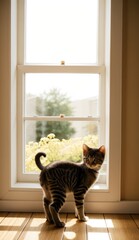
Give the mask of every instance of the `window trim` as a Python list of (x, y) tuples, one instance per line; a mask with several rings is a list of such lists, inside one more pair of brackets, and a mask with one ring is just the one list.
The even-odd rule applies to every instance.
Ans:
[[(18, 12), (19, 16), (18, 25), (18, 53), (18, 67), (17, 65), (18, 79), (17, 85), (18, 93), (17, 100), (19, 95), (20, 102), (19, 100), (17, 109), (18, 113), (18, 140), (19, 138), (18, 145), (19, 155), (17, 152), (17, 158), (21, 159), (20, 155), (24, 156), (23, 148), (24, 144), (23, 136), (24, 136), (22, 128), (23, 123), (26, 119), (30, 119), (35, 120), (34, 116), (33, 118), (22, 117), (24, 109), (23, 102), (22, 103), (23, 97), (24, 88), (23, 79), (23, 74), (28, 73), (82, 73), (82, 74), (86, 73), (90, 74), (93, 73), (97, 73), (101, 75), (101, 79), (104, 85), (105, 77), (104, 55), (104, 47), (105, 41), (103, 41), (105, 37), (105, 33), (101, 30), (104, 29), (105, 21), (104, 22), (105, 16), (105, 0), (99, 0), (99, 8), (98, 31), (98, 37), (99, 41), (98, 46), (98, 50), (103, 48), (103, 51), (98, 51), (98, 61), (97, 65), (48, 65), (26, 64), (25, 61), (25, 45), (23, 39), (25, 39), (25, 24), (26, 24), (24, 19), (26, 6), (26, 0), (19, 0), (18, 5)], [(101, 135), (100, 144), (104, 144), (105, 142), (104, 136), (105, 116), (105, 111), (102, 110), (105, 109), (105, 90), (102, 94), (102, 90), (100, 93), (101, 97), (100, 100), (101, 100), (99, 105), (101, 106), (99, 120), (101, 117), (100, 125), (103, 130)], [(35, 181), (36, 176), (32, 174), (30, 175), (22, 172), (23, 167), (23, 163), (19, 160), (18, 165), (18, 169), (17, 178), (19, 182), (28, 181)], [(77, 120), (77, 118), (73, 118), (69, 118), (65, 120)], [(41, 120), (38, 116), (37, 120)], [(95, 120), (92, 118), (93, 122)], [(82, 120), (85, 120), (83, 117)], [(79, 119), (81, 120), (81, 116)], [(88, 121), (88, 117), (86, 120)]]
[[(98, 193), (102, 201), (120, 201), (120, 176), (121, 168), (120, 170), (121, 154), (121, 97), (122, 63), (122, 1), (118, 0), (106, 0), (107, 6), (108, 16), (112, 15), (111, 24), (111, 35), (109, 31), (108, 41), (106, 41), (107, 46), (111, 39), (111, 50), (108, 55), (106, 59), (106, 79), (107, 77), (106, 89), (111, 89), (110, 92), (107, 90), (106, 98), (106, 102), (112, 103), (107, 105), (107, 126), (110, 126), (106, 136), (107, 142), (106, 144), (108, 157), (111, 159), (110, 167), (110, 177), (112, 180), (109, 187), (109, 192), (106, 192), (104, 197), (104, 192)], [(18, 183), (16, 181), (16, 177), (15, 161), (16, 151), (15, 147), (12, 143), (13, 143), (13, 137), (16, 143), (16, 139), (15, 116), (12, 116), (11, 129), (11, 142), (12, 146), (11, 158), (11, 190), (16, 192), (17, 191), (33, 191), (32, 198), (37, 195), (35, 193), (34, 185), (30, 184)], [(15, 96), (13, 96), (13, 91), (15, 88), (14, 87), (11, 89), (12, 93), (12, 99), (11, 104), (15, 103)], [(13, 63), (12, 73), (14, 71), (15, 67)], [(15, 41), (11, 49), (16, 46)], [(108, 146), (110, 146), (110, 151), (108, 151)], [(87, 201), (89, 201), (89, 196), (87, 196)], [(109, 18), (108, 20), (108, 25), (110, 25)], [(96, 200), (94, 193), (94, 197), (93, 200)], [(11, 81), (15, 80), (15, 76)], [(113, 106), (115, 106), (115, 111), (113, 107)], [(119, 171), (115, 171), (116, 168)], [(14, 128), (12, 127), (14, 123)], [(111, 60), (109, 57), (110, 54)], [(113, 176), (111, 173), (114, 173)], [(15, 2), (14, 0), (11, 2)], [(109, 116), (109, 112), (111, 113)], [(15, 58), (15, 52), (14, 55)], [(18, 117), (17, 120), (18, 123)]]

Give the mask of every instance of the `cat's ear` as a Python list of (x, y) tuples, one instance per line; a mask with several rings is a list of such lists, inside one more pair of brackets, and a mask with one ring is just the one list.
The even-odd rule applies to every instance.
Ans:
[(99, 149), (100, 152), (104, 154), (102, 155), (105, 155), (105, 146), (103, 144)]
[(84, 156), (88, 155), (89, 147), (85, 144), (83, 144), (83, 154)]

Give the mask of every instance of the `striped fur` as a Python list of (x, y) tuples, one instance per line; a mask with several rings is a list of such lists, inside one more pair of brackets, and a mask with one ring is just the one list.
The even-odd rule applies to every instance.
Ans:
[(72, 162), (62, 161), (52, 163), (44, 167), (40, 161), (40, 156), (47, 156), (42, 152), (38, 153), (35, 157), (36, 164), (41, 171), (40, 176), (40, 184), (43, 190), (44, 194), (44, 209), (46, 216), (48, 222), (53, 223), (58, 227), (64, 227), (64, 223), (60, 219), (58, 213), (65, 201), (67, 192), (73, 192), (74, 197), (76, 206), (76, 215), (80, 221), (86, 221), (86, 217), (84, 215), (84, 197), (88, 190), (91, 186), (96, 180), (98, 175), (99, 170), (101, 167), (104, 160), (105, 152), (105, 148), (106, 147), (102, 146), (98, 149), (93, 149), (88, 147), (87, 145), (83, 144), (83, 163), (77, 164)]

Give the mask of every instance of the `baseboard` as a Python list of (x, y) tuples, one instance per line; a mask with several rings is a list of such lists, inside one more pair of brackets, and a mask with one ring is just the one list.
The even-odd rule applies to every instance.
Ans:
[[(129, 213), (139, 214), (139, 201), (121, 201), (117, 202), (86, 202), (85, 205), (85, 212), (88, 213), (118, 213), (131, 214)], [(0, 211), (17, 212), (41, 212), (43, 211), (42, 202), (40, 201), (12, 201), (14, 200), (6, 201), (0, 200)], [(61, 212), (74, 212), (74, 203), (72, 202), (66, 202), (62, 209), (61, 208)]]

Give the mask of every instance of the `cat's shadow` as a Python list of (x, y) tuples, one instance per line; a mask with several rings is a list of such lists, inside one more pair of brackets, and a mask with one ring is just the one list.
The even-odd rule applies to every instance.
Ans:
[(66, 222), (65, 227), (63, 228), (58, 228), (54, 226), (56, 225), (52, 224), (49, 224), (47, 221), (43, 223), (39, 226), (40, 230), (39, 236), (39, 240), (46, 239), (44, 240), (51, 239), (58, 239), (56, 240), (62, 239), (63, 234), (66, 233), (66, 230), (70, 230), (70, 229), (74, 224), (74, 226), (78, 224), (79, 224), (81, 223), (77, 220), (79, 219), (74, 218)]
[[(63, 235), (64, 228), (56, 228), (54, 224), (50, 224), (47, 222), (42, 223), (39, 227), (40, 227), (39, 240), (46, 239), (46, 240), (49, 239), (56, 239), (58, 240), (62, 238), (62, 233)], [(61, 234), (61, 238), (60, 236)]]

